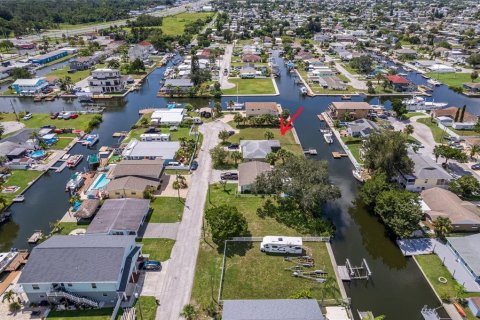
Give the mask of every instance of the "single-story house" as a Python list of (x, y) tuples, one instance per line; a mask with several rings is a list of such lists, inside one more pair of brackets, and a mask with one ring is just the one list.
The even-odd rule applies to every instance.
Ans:
[(350, 136), (355, 137), (368, 137), (372, 132), (380, 130), (377, 124), (367, 119), (361, 118), (363, 119), (358, 119), (348, 123), (348, 126), (347, 131)]
[(475, 128), (476, 122), (454, 122), (451, 127), (457, 130), (472, 130)]
[[(148, 189), (158, 189), (160, 182), (157, 180), (153, 180), (139, 177), (135, 176), (128, 176), (126, 177), (118, 178), (111, 181), (106, 185), (104, 190), (108, 193), (109, 198), (114, 199), (131, 198), (144, 199), (144, 192)], [(151, 159), (146, 161), (152, 161)]]
[(123, 160), (116, 164), (113, 169), (109, 172), (108, 177), (110, 179), (117, 179), (125, 177), (132, 176), (148, 179), (155, 180), (159, 180), (163, 172), (164, 166), (164, 161), (160, 159), (156, 160)]
[(428, 67), (427, 68), (430, 72), (441, 73), (452, 73), (456, 72), (456, 69), (453, 67), (448, 66), (443, 64), (435, 64)]
[(8, 153), (6, 154), (6, 158), (11, 161), (15, 159), (19, 159), (24, 158), (27, 152), (27, 148), (23, 147), (16, 147)]
[(328, 108), (329, 114), (332, 119), (344, 119), (347, 113), (353, 119), (367, 118), (369, 114), (373, 109), (369, 103), (365, 102), (332, 102)]
[(269, 299), (267, 300), (225, 300), (223, 306), (222, 319), (225, 320), (323, 320), (325, 319), (317, 302), (315, 299)]
[(103, 204), (87, 228), (86, 234), (98, 234), (121, 235), (132, 235), (137, 236), (139, 230), (143, 224), (150, 209), (150, 200), (146, 199), (136, 199), (129, 198), (125, 199), (106, 199)]
[(257, 72), (255, 68), (249, 67), (243, 67), (240, 71), (240, 76), (242, 79), (249, 78), (255, 78), (257, 74)]
[(243, 159), (247, 161), (256, 160), (265, 160), (265, 158), (268, 153), (278, 151), (280, 148), (280, 144), (278, 140), (240, 140), (240, 148), (242, 152)]
[(399, 173), (397, 180), (400, 185), (409, 191), (417, 192), (436, 187), (447, 188), (452, 178), (448, 173), (430, 158), (421, 154), (409, 150), (409, 156), (414, 163), (414, 169), (412, 174), (407, 174)]
[(79, 296), (83, 298), (83, 304), (89, 307), (113, 307), (118, 299), (126, 300), (132, 295), (138, 271), (136, 263), (141, 252), (141, 247), (135, 243), (135, 236), (127, 236), (123, 237), (101, 234), (80, 236), (75, 235), (63, 236), (53, 236), (32, 249), (29, 259), (21, 273), (18, 283), (23, 289), (30, 303), (52, 302), (57, 303), (64, 299), (70, 300), (71, 304), (77, 302)]
[(245, 107), (246, 115), (247, 117), (251, 116), (255, 116), (268, 114), (276, 116), (280, 115), (279, 114), (279, 108), (276, 102), (245, 102)]
[(397, 75), (387, 75), (387, 80), (394, 90), (398, 92), (407, 92), (416, 90), (416, 85), (415, 85), (407, 79), (401, 76)]
[(143, 159), (156, 160), (161, 159), (167, 164), (175, 159), (175, 154), (180, 148), (180, 142), (176, 141), (161, 142), (159, 141), (139, 141), (135, 139), (132, 139), (125, 148), (122, 153), (123, 158), (126, 160), (139, 160)]
[(447, 245), (454, 253), (457, 256), (458, 260), (478, 283), (480, 283), (480, 234), (476, 234), (463, 237), (446, 237)]
[(160, 92), (168, 94), (169, 93), (173, 91), (174, 93), (178, 87), (180, 91), (185, 92), (189, 90), (190, 88), (194, 87), (194, 83), (189, 79), (166, 79), (163, 85), (160, 90)]
[(32, 95), (40, 93), (45, 88), (49, 85), (48, 81), (47, 81), (43, 78), (34, 78), (30, 79), (17, 79), (11, 86), (13, 90), (14, 90), (16, 94), (27, 95)]
[(450, 127), (453, 125), (454, 121), (455, 120), (448, 116), (439, 116), (435, 118), (437, 121), (439, 123), (445, 126)]
[(478, 82), (476, 83), (467, 83), (463, 84), (463, 87), (467, 90), (471, 92), (476, 93), (480, 92), (480, 83)]
[(242, 57), (242, 61), (245, 62), (259, 62), (261, 61), (261, 57), (259, 55), (253, 54), (243, 54)]
[[(453, 107), (449, 107), (440, 109), (433, 109), (431, 113), (433, 118), (437, 119), (440, 117), (448, 117), (454, 120), (457, 112), (460, 108), (452, 106)], [(464, 114), (463, 121), (468, 122), (476, 122), (478, 118), (478, 116), (474, 115), (467, 111), (465, 111)], [(452, 123), (453, 125), (453, 120)]]
[(78, 219), (88, 219), (92, 217), (96, 212), (98, 208), (100, 205), (100, 199), (85, 199), (81, 204), (77, 211), (74, 213), (74, 217)]
[(183, 108), (159, 108), (154, 111), (151, 116), (151, 124), (160, 125), (178, 125), (182, 122), (185, 115), (187, 111)]
[(472, 203), (461, 199), (456, 195), (450, 191), (442, 188), (436, 187), (421, 191), (422, 203), (422, 208), (425, 215), (431, 222), (435, 221), (438, 217), (448, 217), (452, 223), (453, 232), (461, 231), (462, 232), (468, 231), (473, 232), (478, 232), (480, 227), (480, 210)]
[(395, 51), (395, 55), (398, 57), (404, 56), (408, 58), (416, 58), (417, 54), (417, 53), (415, 50), (411, 49), (398, 49), (396, 50)]
[(238, 186), (239, 192), (243, 193), (249, 191), (258, 176), (264, 173), (271, 171), (272, 169), (271, 165), (267, 163), (259, 161), (251, 161), (242, 163), (238, 164), (238, 169), (239, 181)]

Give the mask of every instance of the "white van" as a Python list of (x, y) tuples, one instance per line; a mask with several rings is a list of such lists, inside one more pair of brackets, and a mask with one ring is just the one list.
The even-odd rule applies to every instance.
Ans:
[(262, 241), (260, 245), (260, 250), (263, 252), (278, 253), (299, 254), (303, 254), (303, 245), (301, 237), (294, 237), (272, 236), (265, 236)]

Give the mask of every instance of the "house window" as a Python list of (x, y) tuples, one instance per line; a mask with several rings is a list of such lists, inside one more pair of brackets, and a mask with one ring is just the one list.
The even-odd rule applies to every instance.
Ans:
[(38, 284), (32, 284), (32, 289), (35, 290), (39, 290), (40, 288)]
[(98, 288), (97, 287), (96, 283), (91, 283), (91, 287), (94, 289)]
[(72, 284), (70, 283), (67, 284), (68, 287), (72, 287)]

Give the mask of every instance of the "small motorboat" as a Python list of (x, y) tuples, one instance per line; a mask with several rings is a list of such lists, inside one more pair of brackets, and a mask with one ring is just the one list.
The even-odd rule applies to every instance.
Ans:
[(351, 100), (351, 96), (349, 95), (342, 95), (341, 98), (343, 100)]
[(98, 167), (100, 163), (100, 159), (98, 154), (92, 154), (87, 157), (88, 165), (91, 170), (96, 170)]
[(334, 140), (333, 139), (333, 135), (331, 131), (327, 131), (329, 132), (324, 132), (323, 135), (324, 138), (328, 145), (329, 144), (333, 144)]
[(25, 200), (25, 199), (24, 195), (19, 195), (12, 199), (12, 202), (16, 202), (17, 203), (26, 201)]
[(306, 87), (302, 86), (300, 89), (300, 93), (303, 95), (307, 95), (308, 93), (308, 91)]
[(352, 170), (352, 175), (355, 176), (353, 177), (359, 181), (359, 182), (364, 183), (365, 181), (364, 177), (362, 175), (362, 170), (357, 168), (357, 169)]
[(69, 159), (67, 161), (67, 167), (72, 168), (76, 167), (81, 161), (83, 159), (83, 155), (79, 154), (69, 157)]
[(99, 135), (97, 134), (88, 134), (85, 138), (83, 142), (83, 145), (86, 145), (87, 147), (91, 147), (97, 143), (99, 139)]
[(75, 172), (71, 177), (69, 181), (67, 182), (65, 191), (68, 192), (73, 193), (80, 189), (84, 183), (84, 178), (80, 172)]
[(317, 150), (313, 148), (308, 148), (310, 149), (305, 149), (303, 150), (305, 154), (313, 155), (317, 155)]
[(427, 83), (432, 85), (435, 86), (440, 86), (442, 83), (440, 81), (433, 79), (429, 79), (428, 78)]

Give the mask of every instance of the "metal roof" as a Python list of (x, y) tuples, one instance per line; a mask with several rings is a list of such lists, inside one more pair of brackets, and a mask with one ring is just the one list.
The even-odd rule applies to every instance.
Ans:
[(469, 235), (471, 236), (459, 237), (447, 237), (447, 240), (449, 243), (455, 250), (469, 267), (477, 276), (480, 275), (480, 234)]
[(156, 141), (150, 141), (146, 142), (133, 139), (127, 146), (124, 150), (122, 154), (125, 157), (160, 157), (165, 160), (175, 159), (175, 154), (180, 147), (180, 143), (177, 141), (162, 142)]
[(278, 140), (241, 140), (240, 145), (244, 159), (264, 159), (268, 153), (272, 152), (272, 148), (280, 148), (280, 144)]

